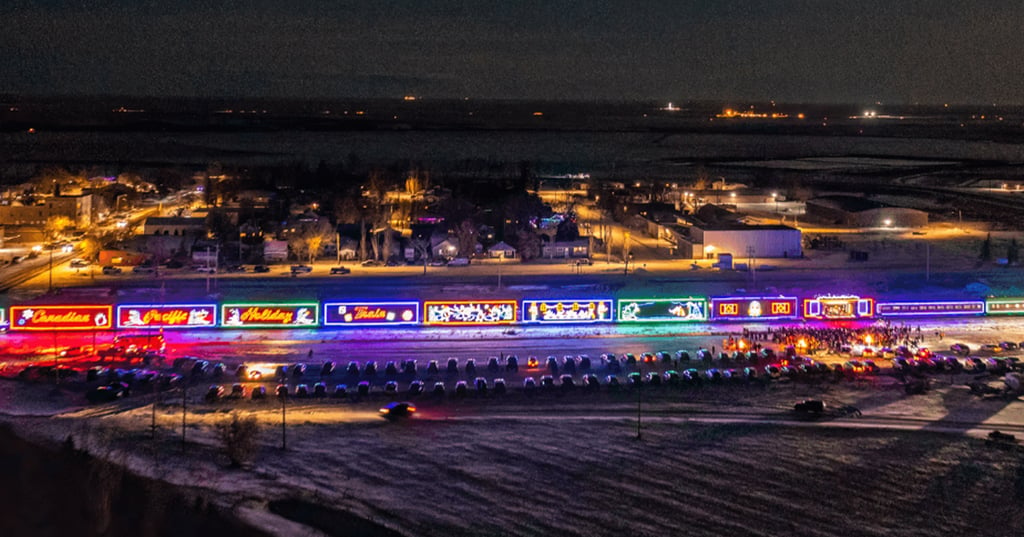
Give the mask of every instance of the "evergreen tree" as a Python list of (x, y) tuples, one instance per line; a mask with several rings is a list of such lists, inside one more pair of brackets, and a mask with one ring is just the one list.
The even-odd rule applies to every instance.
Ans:
[(991, 233), (987, 234), (985, 241), (982, 244), (979, 259), (984, 262), (992, 261), (992, 254)]

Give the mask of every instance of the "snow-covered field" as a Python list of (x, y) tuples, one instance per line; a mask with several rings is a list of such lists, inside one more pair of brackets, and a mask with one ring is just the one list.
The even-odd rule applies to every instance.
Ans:
[[(521, 393), (438, 403), (424, 397), (418, 418), (390, 424), (375, 415), (381, 399), (360, 403), (291, 404), (287, 408), (287, 450), (282, 452), (281, 409), (278, 403), (193, 404), (187, 415), (187, 446), (180, 445), (181, 405), (170, 395), (156, 406), (156, 439), (150, 437), (153, 408), (144, 397), (122, 406), (76, 407), (78, 398), (51, 395), (46, 387), (0, 382), (6, 409), (13, 400), (35, 401), (38, 417), (6, 417), (28, 435), (59, 441), (72, 434), (77, 445), (178, 485), (207, 490), (243, 518), (284, 535), (349, 535), (344, 526), (332, 527), (292, 514), (290, 521), (268, 511), (282, 498), (313, 505), (342, 519), (349, 513), (408, 535), (935, 535), (1021, 535), (1024, 521), (1018, 514), (1024, 503), (1024, 459), (1021, 452), (989, 448), (978, 437), (992, 427), (1019, 432), (1024, 421), (1024, 402), (976, 398), (959, 381), (951, 387), (940, 379), (927, 395), (909, 397), (891, 379), (841, 384), (784, 384), (651, 390), (643, 396), (642, 439), (636, 440), (636, 397), (633, 392), (526, 397)], [(259, 454), (248, 468), (227, 470), (211, 428), (235, 410), (258, 418), (262, 425)], [(811, 423), (796, 420), (788, 413), (793, 401), (820, 397), (831, 406), (856, 405), (863, 418), (845, 417)]]

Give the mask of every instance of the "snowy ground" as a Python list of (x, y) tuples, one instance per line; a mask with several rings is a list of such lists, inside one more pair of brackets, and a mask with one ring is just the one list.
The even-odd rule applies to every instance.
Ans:
[[(815, 386), (779, 384), (767, 389), (724, 386), (697, 391), (651, 393), (645, 398), (642, 440), (636, 440), (635, 400), (631, 394), (526, 398), (512, 394), (505, 400), (476, 400), (424, 406), (421, 418), (392, 424), (375, 417), (376, 403), (299, 405), (288, 408), (287, 451), (281, 451), (280, 408), (275, 404), (234, 405), (263, 423), (262, 448), (251, 468), (227, 471), (217, 452), (210, 426), (226, 418), (229, 408), (199, 405), (188, 414), (188, 446), (180, 446), (180, 407), (170, 402), (157, 406), (157, 438), (150, 439), (151, 405), (128, 408), (94, 407), (44, 418), (14, 420), (24, 428), (56, 440), (73, 433), (78, 443), (168, 481), (215, 491), (222, 503), (264, 526), (281, 526), (283, 535), (295, 535), (296, 526), (276, 523), (263, 503), (268, 499), (297, 498), (364, 517), (409, 535), (893, 535), (1019, 535), (1024, 529), (1020, 476), (1024, 469), (1020, 453), (991, 449), (969, 435), (970, 423), (1024, 423), (1024, 403), (977, 399), (960, 386), (942, 387), (924, 396), (909, 398), (891, 383)], [(819, 425), (793, 421), (786, 411), (793, 400), (818, 396), (833, 404), (854, 404), (864, 412), (864, 418), (841, 418)], [(902, 431), (876, 425), (888, 418)], [(345, 535), (344, 528), (327, 528), (327, 535)]]

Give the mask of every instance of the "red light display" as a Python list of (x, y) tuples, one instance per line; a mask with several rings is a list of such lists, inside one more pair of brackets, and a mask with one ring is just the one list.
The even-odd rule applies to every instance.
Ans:
[(216, 306), (212, 304), (206, 305), (121, 305), (117, 307), (117, 327), (122, 328), (136, 328), (155, 327), (178, 328), (191, 328), (212, 327), (216, 326)]
[(425, 315), (425, 324), (454, 326), (463, 325), (490, 325), (511, 324), (517, 321), (517, 304), (515, 300), (484, 300), (480, 301), (429, 301), (424, 303)]
[(67, 331), (76, 330), (109, 330), (112, 326), (112, 305), (77, 305), (69, 306), (65, 305), (57, 306), (40, 305), (36, 306), (10, 306), (10, 329), (32, 331), (55, 330)]

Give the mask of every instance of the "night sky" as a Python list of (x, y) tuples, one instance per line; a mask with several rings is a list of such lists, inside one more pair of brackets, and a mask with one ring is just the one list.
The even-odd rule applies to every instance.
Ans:
[(49, 1), (4, 0), (0, 5), (0, 93), (39, 95), (237, 96), (242, 97), (379, 97), (557, 99), (608, 100), (772, 99), (783, 102), (1024, 104), (1024, 1), (866, 0), (740, 1), (382, 0), (346, 1), (117, 0)]

